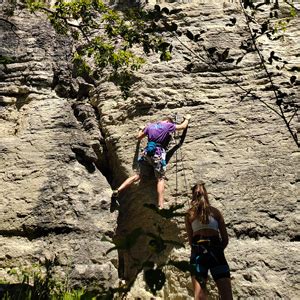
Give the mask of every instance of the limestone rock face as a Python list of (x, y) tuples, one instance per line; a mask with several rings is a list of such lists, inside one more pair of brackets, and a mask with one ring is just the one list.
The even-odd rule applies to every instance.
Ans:
[[(165, 196), (166, 207), (176, 204), (184, 205), (180, 212), (184, 213), (189, 208), (190, 186), (200, 179), (206, 182), (211, 203), (223, 212), (230, 236), (230, 242), (226, 254), (232, 273), (232, 282), (235, 298), (273, 298), (296, 299), (300, 297), (297, 287), (299, 256), (297, 202), (299, 194), (299, 179), (296, 172), (299, 164), (299, 153), (281, 120), (262, 104), (251, 101), (240, 102), (241, 89), (231, 82), (226, 76), (237, 82), (246, 89), (251, 89), (271, 103), (271, 94), (266, 91), (266, 77), (255, 54), (247, 55), (238, 66), (234, 63), (221, 64), (218, 68), (208, 60), (205, 48), (237, 49), (248, 34), (237, 1), (158, 1), (169, 7), (183, 8), (183, 18), (176, 20), (183, 29), (196, 33), (203, 30), (203, 46), (197, 54), (205, 59), (197, 62), (189, 73), (183, 56), (195, 60), (189, 49), (198, 50), (184, 35), (178, 40), (173, 39), (173, 58), (171, 62), (162, 62), (154, 55), (149, 57), (149, 61), (136, 75), (136, 80), (126, 101), (113, 83), (103, 82), (94, 88), (80, 79), (71, 79), (69, 63), (71, 46), (64, 38), (55, 35), (45, 21), (22, 14), (12, 20), (18, 25), (18, 39), (6, 26), (2, 28), (2, 55), (15, 56), (15, 62), (1, 66), (0, 104), (0, 152), (1, 162), (0, 177), (1, 213), (0, 233), (1, 277), (5, 277), (7, 268), (21, 266), (56, 256), (58, 260), (58, 271), (65, 275), (69, 267), (74, 284), (96, 282), (105, 288), (116, 283), (118, 275), (128, 280), (132, 279), (146, 260), (162, 266), (168, 259), (189, 260), (189, 251), (184, 230), (184, 217), (164, 218), (143, 204), (156, 204), (156, 183), (151, 174), (145, 174), (142, 181), (121, 194), (119, 213), (110, 213), (110, 191), (133, 173), (140, 146), (135, 139), (138, 126), (157, 120), (166, 115), (177, 116), (179, 123), (185, 114), (190, 113), (192, 118), (184, 145), (173, 156), (168, 166)], [(189, 276), (168, 265), (165, 269), (167, 282), (155, 299), (192, 299), (192, 289)], [(273, 49), (294, 65), (299, 65), (299, 18), (291, 21), (283, 39), (271, 44), (262, 40), (266, 54)], [(120, 240), (133, 232), (137, 235), (137, 242), (127, 251), (105, 253), (113, 246), (104, 236)], [(147, 299), (152, 297), (140, 274), (128, 297)], [(171, 242), (158, 256), (150, 242), (152, 233)], [(299, 83), (290, 89), (287, 82), (291, 73), (286, 73), (287, 90), (299, 95)], [(238, 21), (235, 27), (225, 25), (233, 15)], [(238, 51), (230, 50), (230, 57), (238, 59)], [(214, 285), (210, 282), (212, 298), (216, 296)], [(275, 82), (284, 80), (282, 76), (275, 76)], [(77, 96), (77, 100), (68, 99), (67, 95)], [(186, 247), (178, 247), (179, 243), (184, 243)]]
[(68, 41), (56, 35), (50, 26), (42, 17), (36, 18), (27, 14), (21, 14), (11, 20), (17, 27), (13, 31), (2, 23), (1, 32), (1, 55), (13, 58), (13, 63), (1, 65), (1, 78), (0, 93), (1, 97), (0, 118), (0, 158), (1, 162), (0, 173), (0, 195), (1, 199), (0, 210), (1, 222), (0, 227), (1, 279), (7, 278), (6, 271), (12, 267), (24, 267), (29, 264), (41, 262), (46, 258), (52, 260), (56, 257), (58, 271), (63, 275), (69, 273), (74, 285), (94, 281), (105, 287), (113, 285), (117, 281), (116, 253), (104, 254), (114, 245), (101, 240), (105, 235), (108, 239), (113, 236), (116, 223), (116, 216), (110, 213), (110, 186), (104, 176), (96, 165), (97, 155), (102, 148), (100, 144), (101, 136), (97, 120), (98, 116), (92, 106), (87, 103), (80, 103), (57, 95), (53, 88), (58, 88), (56, 81), (60, 84), (60, 91), (68, 89), (67, 83), (63, 89), (63, 73), (69, 74), (68, 66), (71, 46)]
[[(179, 40), (173, 39), (173, 60), (168, 63), (159, 62), (158, 57), (149, 57), (151, 62), (142, 69), (128, 99), (123, 100), (118, 90), (108, 83), (101, 84), (91, 96), (93, 105), (98, 107), (101, 126), (105, 134), (108, 147), (113, 154), (110, 164), (115, 174), (111, 185), (118, 186), (128, 175), (132, 174), (133, 159), (136, 148), (135, 138), (139, 125), (158, 120), (164, 116), (177, 114), (179, 122), (186, 113), (193, 114), (184, 146), (177, 153), (177, 163), (174, 155), (168, 166), (166, 190), (166, 205), (183, 204), (188, 208), (190, 188), (197, 180), (204, 180), (207, 184), (211, 203), (223, 212), (231, 239), (226, 253), (232, 272), (232, 283), (235, 296), (243, 298), (253, 297), (262, 298), (297, 298), (299, 291), (295, 288), (297, 280), (296, 266), (299, 258), (297, 203), (299, 184), (296, 170), (299, 164), (299, 153), (281, 120), (261, 103), (249, 101), (240, 102), (241, 89), (231, 82), (226, 76), (241, 84), (245, 90), (251, 89), (260, 94), (267, 103), (274, 103), (271, 93), (265, 91), (266, 86), (265, 73), (260, 67), (258, 57), (253, 54), (245, 56), (240, 64), (230, 63), (220, 64), (218, 71), (208, 59), (204, 48), (216, 47), (222, 51), (230, 47), (230, 57), (236, 60), (239, 56), (238, 50), (241, 43), (249, 34), (237, 2), (215, 1), (195, 1), (189, 4), (167, 6), (184, 8), (184, 19), (178, 22), (184, 30), (188, 29), (195, 34), (202, 31), (203, 45), (197, 55), (205, 59), (196, 62), (192, 72), (186, 72), (183, 56), (194, 59), (188, 48), (197, 51), (198, 47), (183, 36)], [(117, 236), (121, 236), (139, 227), (146, 231), (157, 232), (158, 223), (162, 229), (165, 240), (184, 241), (184, 218), (177, 218), (161, 223), (154, 214), (143, 206), (145, 202), (156, 204), (155, 182), (146, 180), (124, 192), (119, 213)], [(272, 50), (298, 65), (297, 44), (299, 29), (295, 18), (287, 31), (284, 39), (273, 43), (260, 39), (265, 56)], [(192, 296), (188, 278), (170, 268), (167, 283), (158, 298), (166, 299), (186, 299)], [(149, 256), (159, 265), (167, 258), (162, 255), (156, 258), (146, 246), (147, 241), (141, 237), (140, 242), (130, 253), (136, 259), (147, 260)], [(168, 258), (188, 259), (189, 252), (187, 244), (185, 251), (170, 247), (164, 253)], [(131, 297), (141, 295), (142, 279), (132, 291)], [(234, 15), (238, 21), (237, 27), (225, 26)], [(279, 83), (286, 78), (286, 87), (291, 73), (286, 73), (286, 77), (276, 76), (274, 80)], [(132, 266), (132, 258), (121, 254), (124, 264)], [(124, 277), (132, 275), (133, 267), (124, 268)], [(289, 90), (299, 95), (299, 84)], [(144, 298), (151, 297), (145, 293)]]

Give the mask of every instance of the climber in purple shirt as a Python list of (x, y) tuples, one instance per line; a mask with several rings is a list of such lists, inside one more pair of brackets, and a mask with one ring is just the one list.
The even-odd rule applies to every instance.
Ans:
[(148, 137), (148, 143), (138, 160), (139, 164), (138, 163), (139, 167), (136, 174), (126, 179), (117, 189), (113, 191), (112, 198), (116, 199), (121, 191), (122, 191), (141, 178), (140, 169), (144, 163), (151, 165), (153, 167), (155, 176), (157, 180), (158, 206), (162, 210), (164, 203), (164, 183), (166, 167), (166, 149), (169, 143), (171, 138), (171, 134), (177, 130), (184, 130), (188, 125), (191, 115), (186, 115), (183, 122), (178, 125), (174, 124), (172, 118), (168, 117), (165, 118), (161, 121), (154, 123), (150, 123), (145, 127), (141, 127), (137, 137), (138, 140), (142, 140), (144, 137)]

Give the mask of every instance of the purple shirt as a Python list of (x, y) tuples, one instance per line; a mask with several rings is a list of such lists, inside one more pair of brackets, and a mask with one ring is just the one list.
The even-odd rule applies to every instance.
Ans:
[(168, 122), (158, 122), (156, 123), (151, 123), (144, 129), (144, 133), (148, 136), (148, 141), (153, 141), (162, 145), (163, 148), (166, 148), (171, 138), (171, 133), (175, 132), (176, 128), (176, 125), (172, 123)]

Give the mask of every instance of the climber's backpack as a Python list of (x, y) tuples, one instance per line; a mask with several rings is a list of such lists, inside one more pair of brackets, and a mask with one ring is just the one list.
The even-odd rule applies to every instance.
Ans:
[(157, 143), (152, 141), (148, 141), (146, 148), (145, 146), (145, 151), (148, 156), (153, 156), (155, 154), (156, 146), (157, 148)]

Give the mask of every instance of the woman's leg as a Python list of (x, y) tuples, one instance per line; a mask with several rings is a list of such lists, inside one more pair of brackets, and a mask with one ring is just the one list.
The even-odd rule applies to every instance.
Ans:
[(232, 292), (231, 282), (230, 278), (223, 278), (216, 280), (216, 284), (218, 289), (221, 300), (231, 300), (233, 299)]
[(194, 299), (197, 300), (206, 300), (207, 298), (205, 290), (200, 284), (199, 281), (198, 282), (194, 276), (192, 278), (192, 282), (194, 290)]
[(136, 174), (128, 178), (121, 184), (117, 190), (119, 192), (120, 192), (127, 188), (135, 182), (139, 180), (140, 179), (140, 175), (138, 174)]

